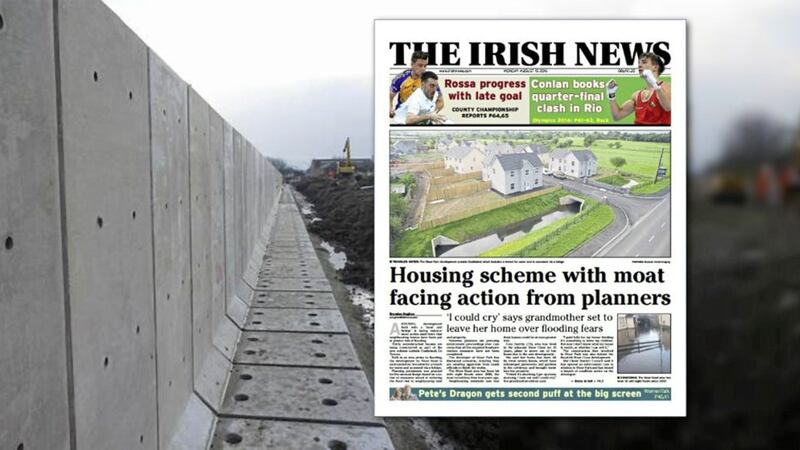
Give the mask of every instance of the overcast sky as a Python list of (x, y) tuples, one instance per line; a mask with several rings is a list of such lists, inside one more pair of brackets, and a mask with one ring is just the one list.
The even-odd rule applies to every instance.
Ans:
[(700, 169), (718, 157), (723, 139), (732, 121), (746, 113), (764, 114), (794, 126), (800, 119), (800, 39), (800, 2), (789, 0), (757, 0), (746, 10), (740, 4), (718, 1), (562, 1), (558, 2), (446, 0), (419, 3), (418, 10), (411, 10), (409, 2), (270, 2), (254, 0), (104, 0), (145, 42), (263, 152), (301, 166), (314, 157), (327, 157), (340, 153), (345, 137), (350, 135), (355, 155), (369, 157), (372, 152), (372, 127), (373, 19), (385, 18), (688, 18), (689, 40), (689, 67), (690, 161), (693, 169)]

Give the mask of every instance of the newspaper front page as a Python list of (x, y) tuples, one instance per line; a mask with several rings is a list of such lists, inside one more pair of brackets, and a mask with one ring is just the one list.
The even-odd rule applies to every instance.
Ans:
[(684, 416), (686, 400), (686, 22), (681, 20), (483, 20), (376, 20), (375, 25), (375, 241), (376, 271), (375, 380), (376, 416)]

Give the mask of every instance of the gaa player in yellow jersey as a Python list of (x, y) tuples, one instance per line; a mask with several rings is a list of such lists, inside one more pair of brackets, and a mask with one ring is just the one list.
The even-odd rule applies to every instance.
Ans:
[[(428, 52), (416, 51), (411, 55), (411, 67), (396, 76), (392, 81), (390, 87), (390, 119), (395, 116), (396, 109), (406, 101), (411, 95), (416, 90), (422, 86), (421, 74), (426, 70), (428, 62)], [(438, 98), (436, 101), (436, 114), (444, 108), (444, 101), (440, 90), (437, 86)], [(397, 95), (397, 102), (395, 105), (395, 98)]]

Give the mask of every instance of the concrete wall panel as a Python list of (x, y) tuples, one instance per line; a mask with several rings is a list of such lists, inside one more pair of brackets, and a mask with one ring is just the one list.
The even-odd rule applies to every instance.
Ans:
[[(231, 244), (235, 251), (234, 260), (234, 273), (233, 288), (235, 296), (242, 300), (249, 301), (252, 292), (245, 288), (242, 278), (245, 268), (245, 255), (244, 232), (245, 228), (244, 209), (244, 158), (246, 142), (238, 131), (233, 130), (233, 151), (231, 184), (233, 192), (233, 201), (232, 205), (234, 224)], [(234, 302), (234, 295), (227, 298), (227, 312), (240, 326), (243, 322), (239, 302)]]
[(235, 272), (237, 285), (244, 270), (245, 262), (244, 231), (245, 227), (244, 218), (244, 205), (243, 201), (244, 191), (244, 159), (245, 143), (244, 139), (238, 131), (234, 130), (233, 176), (234, 190), (234, 216), (236, 225), (234, 238), (236, 251)]
[(189, 155), (188, 151), (187, 86), (152, 50), (149, 54), (151, 127), (154, 276), (155, 287), (154, 298), (156, 315), (159, 445), (164, 449), (172, 439), (192, 393), (192, 333), (190, 255)]
[(210, 178), (209, 189), (210, 189), (211, 245), (212, 279), (212, 316), (214, 323), (218, 323), (224, 315), (225, 295), (224, 212), (224, 165), (223, 161), (224, 143), (223, 123), (220, 115), (211, 107), (209, 111)]
[(253, 171), (254, 167), (254, 149), (251, 143), (247, 141), (245, 157), (245, 201), (244, 205), (245, 209), (246, 238), (245, 245), (248, 261), (251, 261), (253, 256), (253, 234), (255, 226), (255, 211), (253, 207), (253, 203), (254, 197), (253, 193), (254, 177)]
[(74, 377), (75, 436), (77, 448), (156, 448), (156, 386), (151, 201), (147, 53), (145, 45), (100, 1), (58, 2), (64, 175), (69, 286)]
[[(221, 370), (226, 361), (217, 361), (222, 355), (214, 348), (213, 341), (214, 323), (212, 319), (215, 271), (212, 259), (212, 250), (214, 239), (214, 230), (211, 205), (214, 192), (214, 161), (210, 136), (211, 132), (209, 106), (194, 90), (189, 88), (189, 130), (191, 209), (192, 307), (195, 390), (215, 408), (224, 387), (225, 370)], [(221, 132), (219, 142), (221, 146)]]
[(4, 448), (33, 448), (66, 449), (70, 444), (68, 413), (67, 364), (65, 337), (65, 303), (63, 285), (55, 70), (52, 2), (17, 1), (0, 3), (3, 27), (0, 31), (0, 381), (0, 445)]
[(213, 343), (231, 361), (238, 336), (237, 330), (226, 317), (226, 293), (225, 280), (226, 276), (225, 243), (224, 174), (224, 129), (222, 117), (211, 107), (209, 111), (210, 179), (210, 196), (211, 254), (212, 280), (211, 284), (212, 300)]
[(195, 394), (191, 394), (189, 401), (179, 421), (179, 423), (173, 434), (173, 438), (167, 446), (161, 446), (160, 449), (181, 450), (194, 450), (207, 448), (213, 431), (216, 427), (217, 421), (215, 413), (207, 407), (205, 403)]
[(235, 271), (236, 250), (235, 239), (236, 234), (235, 230), (236, 224), (234, 210), (234, 169), (233, 150), (234, 142), (233, 129), (229, 123), (223, 121), (223, 156), (224, 190), (225, 250), (225, 258), (226, 262), (225, 273), (225, 287), (226, 301), (234, 295), (237, 278)]

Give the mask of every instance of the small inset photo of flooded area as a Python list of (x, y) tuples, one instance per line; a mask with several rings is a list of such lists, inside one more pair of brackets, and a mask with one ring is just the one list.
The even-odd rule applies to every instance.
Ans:
[(671, 373), (671, 314), (618, 314), (617, 346), (618, 374), (658, 374)]

